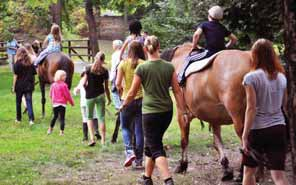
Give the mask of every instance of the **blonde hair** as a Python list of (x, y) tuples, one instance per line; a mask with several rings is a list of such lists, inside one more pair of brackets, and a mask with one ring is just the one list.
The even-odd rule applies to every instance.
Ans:
[(60, 81), (64, 81), (66, 77), (66, 72), (63, 70), (57, 70), (54, 76), (54, 81), (56, 82)]
[(102, 72), (104, 68), (103, 68), (102, 64), (104, 63), (105, 59), (105, 55), (104, 53), (100, 51), (100, 52), (97, 53), (95, 57), (95, 61), (93, 65), (91, 67), (91, 72), (94, 73), (98, 74)]
[(32, 62), (27, 50), (26, 49), (26, 48), (22, 46), (23, 47), (18, 48), (15, 56), (15, 63), (21, 62), (23, 65), (28, 66), (32, 64)]
[(114, 40), (112, 43), (113, 47), (116, 49), (121, 49), (121, 48), (123, 44), (124, 43), (120, 40)]
[(59, 25), (55, 24), (53, 24), (51, 28), (51, 32), (50, 32), (53, 36), (55, 41), (60, 42), (62, 41), (62, 38), (60, 29)]
[(280, 64), (279, 59), (274, 49), (273, 50), (273, 46), (272, 42), (266, 39), (258, 39), (253, 45), (251, 50), (253, 62), (252, 64), (252, 68), (253, 70), (261, 68), (262, 69), (267, 72), (270, 79), (276, 79), (278, 72), (283, 73), (284, 73), (284, 69), (282, 65)]
[(144, 46), (150, 54), (152, 54), (156, 52), (158, 49), (159, 51), (160, 44), (158, 38), (156, 36), (152, 35), (153, 36), (148, 36), (145, 41)]

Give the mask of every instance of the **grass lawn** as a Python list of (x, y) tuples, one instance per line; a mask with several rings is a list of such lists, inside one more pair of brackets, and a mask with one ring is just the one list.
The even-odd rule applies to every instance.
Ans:
[[(97, 145), (96, 147), (92, 148), (87, 147), (86, 144), (81, 142), (82, 137), (81, 120), (79, 105), (79, 97), (75, 97), (75, 107), (67, 107), (66, 120), (65, 136), (59, 136), (59, 122), (56, 126), (52, 135), (45, 135), (52, 115), (50, 102), (47, 89), (47, 96), (46, 115), (44, 119), (41, 118), (41, 107), (40, 103), (41, 95), (37, 85), (33, 95), (33, 105), (36, 118), (35, 125), (29, 127), (27, 114), (23, 115), (23, 119), (21, 124), (15, 124), (15, 95), (10, 92), (12, 80), (12, 75), (7, 66), (1, 66), (0, 69), (0, 155), (0, 184), (22, 184), (26, 185), (31, 184), (71, 184), (76, 181), (74, 177), (78, 170), (87, 169), (91, 163), (100, 166), (100, 161), (113, 160), (114, 165), (121, 167), (124, 159), (121, 133), (119, 133), (119, 142), (115, 144), (110, 144), (110, 140), (114, 124), (114, 114), (115, 110), (113, 106), (107, 107), (106, 121), (107, 129), (107, 142), (106, 146)], [(208, 133), (207, 129), (201, 132), (199, 121), (194, 121), (191, 126), (190, 145), (190, 152), (204, 154), (208, 154), (208, 147), (212, 142), (211, 134)], [(164, 143), (170, 146), (168, 153), (172, 159), (176, 162), (179, 157), (179, 130), (175, 117), (164, 138)], [(237, 139), (233, 131), (232, 126), (228, 126), (223, 129), (224, 141), (229, 145), (237, 142)], [(100, 171), (93, 175), (102, 176), (101, 179), (109, 178), (110, 174), (106, 176), (106, 172)], [(80, 75), (74, 74), (73, 85), (77, 84)], [(112, 179), (105, 184), (118, 184), (116, 178)], [(127, 178), (128, 184), (134, 184), (135, 178)], [(59, 181), (59, 177), (63, 178), (70, 175), (70, 180), (65, 180)], [(116, 171), (111, 173), (116, 177)], [(134, 174), (136, 177), (140, 172)]]

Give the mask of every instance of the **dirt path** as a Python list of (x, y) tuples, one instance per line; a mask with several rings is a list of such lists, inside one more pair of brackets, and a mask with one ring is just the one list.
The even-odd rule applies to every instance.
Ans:
[[(40, 170), (44, 181), (39, 184), (70, 185), (137, 185), (137, 179), (144, 170), (134, 170), (130, 168), (126, 169), (122, 168), (122, 162), (124, 158), (123, 154), (119, 153), (108, 154), (106, 153), (102, 153), (97, 155), (94, 159), (87, 160), (84, 165), (77, 167), (71, 167), (59, 165), (50, 165)], [(210, 148), (207, 153), (203, 154), (190, 153), (189, 155), (190, 161), (188, 171), (186, 174), (174, 174), (175, 185), (235, 185), (240, 184), (231, 181), (227, 182), (221, 182), (220, 178), (222, 174), (220, 166), (218, 162), (217, 152)], [(235, 177), (238, 173), (240, 154), (232, 150), (226, 150), (230, 160), (230, 165), (234, 167)], [(169, 161), (171, 169), (177, 165), (179, 156), (169, 156)], [(153, 179), (155, 185), (162, 185), (162, 181), (156, 169)], [(273, 184), (268, 174), (266, 174), (265, 181), (259, 185), (271, 185)], [(288, 176), (291, 182), (291, 165), (287, 165)], [(168, 154), (176, 152), (168, 152)]]

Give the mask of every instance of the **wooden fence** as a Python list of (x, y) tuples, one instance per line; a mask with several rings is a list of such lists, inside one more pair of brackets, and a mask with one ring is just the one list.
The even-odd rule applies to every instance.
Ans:
[[(92, 51), (90, 46), (90, 42), (88, 39), (82, 40), (63, 40), (62, 44), (62, 48), (65, 53), (66, 51), (70, 58), (77, 57), (81, 60), (85, 62), (87, 61), (89, 62), (93, 62), (94, 58), (93, 59)], [(85, 56), (86, 58), (88, 60), (85, 60)]]
[[(87, 39), (83, 40), (82, 39), (78, 40), (63, 40), (62, 45), (62, 51), (69, 55), (69, 57), (73, 59), (78, 58), (83, 61), (86, 62), (93, 62), (94, 60), (91, 49), (90, 45), (90, 41)], [(0, 42), (0, 62), (2, 61), (6, 61), (8, 58), (6, 51), (6, 42)], [(19, 43), (23, 43), (23, 41), (18, 41)]]

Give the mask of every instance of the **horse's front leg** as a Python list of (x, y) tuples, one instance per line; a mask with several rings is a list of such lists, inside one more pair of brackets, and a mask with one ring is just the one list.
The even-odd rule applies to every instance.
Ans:
[(229, 161), (225, 154), (224, 149), (224, 148), (221, 136), (221, 125), (218, 125), (211, 123), (212, 128), (213, 128), (214, 146), (217, 151), (218, 151), (220, 158), (219, 160), (221, 165), (222, 165), (223, 171), (223, 176), (221, 180), (223, 181), (230, 180), (233, 178), (233, 169), (229, 167)]
[(180, 117), (182, 116), (178, 116), (178, 121), (181, 132), (181, 147), (182, 151), (181, 160), (180, 160), (178, 165), (175, 169), (175, 173), (184, 173), (187, 171), (188, 163), (188, 151), (189, 137), (190, 123), (192, 119), (191, 117), (186, 124), (182, 118)]
[(42, 79), (39, 78), (40, 89), (41, 91), (41, 96), (42, 110), (42, 118), (46, 117), (45, 116), (45, 105), (46, 101), (45, 94), (45, 84), (42, 80)]

